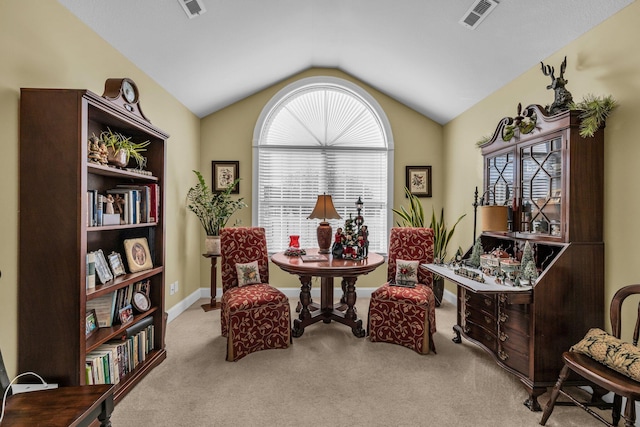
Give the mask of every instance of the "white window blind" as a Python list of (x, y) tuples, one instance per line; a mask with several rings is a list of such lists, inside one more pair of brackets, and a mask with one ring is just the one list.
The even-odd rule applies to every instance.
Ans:
[(313, 209), (318, 195), (325, 193), (331, 195), (335, 206), (342, 219), (329, 221), (334, 230), (344, 226), (345, 219), (356, 216), (355, 202), (360, 197), (364, 203), (363, 215), (369, 231), (370, 251), (386, 252), (389, 208), (388, 201), (388, 141), (381, 119), (368, 102), (347, 88), (335, 84), (317, 83), (299, 88), (283, 95), (266, 115), (256, 151), (258, 174), (257, 191), (252, 199), (258, 202), (257, 224), (266, 229), (269, 252), (286, 250), (289, 235), (300, 235), (301, 248), (317, 247), (316, 229), (320, 220), (306, 218)]

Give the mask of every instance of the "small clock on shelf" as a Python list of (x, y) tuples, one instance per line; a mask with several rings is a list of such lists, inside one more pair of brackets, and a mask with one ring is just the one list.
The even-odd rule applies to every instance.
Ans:
[(132, 305), (137, 311), (141, 313), (146, 311), (151, 308), (151, 303), (149, 297), (143, 292), (138, 291), (133, 294), (132, 299)]
[(144, 119), (145, 121), (150, 122), (142, 112), (139, 102), (139, 92), (137, 86), (134, 81), (128, 78), (111, 78), (106, 80), (104, 92), (102, 97), (116, 104), (130, 112)]

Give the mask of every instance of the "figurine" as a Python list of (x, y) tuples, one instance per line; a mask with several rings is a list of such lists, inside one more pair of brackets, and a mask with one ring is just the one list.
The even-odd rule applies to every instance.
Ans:
[(336, 232), (334, 238), (334, 242), (332, 248), (332, 253), (335, 259), (336, 258), (342, 258), (343, 254), (343, 243), (344, 237), (343, 230), (340, 226)]
[(552, 83), (545, 88), (550, 89), (554, 89), (554, 101), (551, 105), (547, 107), (547, 112), (551, 115), (553, 115), (569, 109), (570, 105), (573, 101), (572, 95), (565, 87), (568, 82), (563, 76), (566, 69), (566, 55), (560, 67), (560, 75), (557, 79), (554, 75), (554, 67), (547, 65), (545, 66), (541, 61), (541, 67), (542, 71), (545, 76), (550, 76)]
[(114, 203), (115, 201), (113, 195), (109, 194), (107, 196), (103, 196), (103, 199), (105, 203), (105, 213), (108, 214), (114, 214)]

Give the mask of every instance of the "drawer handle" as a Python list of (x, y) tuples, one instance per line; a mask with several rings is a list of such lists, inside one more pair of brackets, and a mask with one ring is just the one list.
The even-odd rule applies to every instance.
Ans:
[(498, 354), (499, 358), (503, 361), (506, 361), (509, 357), (509, 356), (506, 352), (502, 351), (499, 351)]
[(465, 325), (463, 329), (466, 334), (468, 334), (470, 331), (471, 330), (469, 326)]
[(492, 318), (488, 316), (484, 316), (484, 319), (487, 324), (491, 324), (493, 319)]
[(466, 294), (465, 295), (464, 300), (466, 301), (464, 302), (469, 302), (471, 298), (470, 295)]
[(509, 337), (506, 333), (502, 332), (500, 332), (500, 336), (499, 338), (501, 342), (504, 342), (508, 340), (509, 338)]
[(501, 303), (505, 303), (507, 300), (507, 296), (504, 294), (500, 294), (499, 296), (499, 300)]
[(508, 320), (509, 316), (508, 315), (504, 313), (500, 313), (499, 319), (500, 321), (500, 323), (504, 323)]
[(464, 312), (465, 319), (466, 318), (470, 317), (471, 313), (469, 310), (465, 310), (465, 314)]
[(492, 300), (488, 299), (484, 299), (484, 302), (486, 306), (491, 306), (492, 304)]

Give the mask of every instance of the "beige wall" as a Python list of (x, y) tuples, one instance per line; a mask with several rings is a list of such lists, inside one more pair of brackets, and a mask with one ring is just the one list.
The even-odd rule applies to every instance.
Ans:
[[(39, 87), (88, 89), (102, 95), (105, 79), (112, 77), (131, 77), (137, 84), (141, 94), (141, 105), (146, 115), (156, 125), (171, 135), (168, 145), (168, 155), (166, 195), (167, 246), (166, 255), (166, 284), (179, 280), (182, 292), (166, 299), (168, 308), (199, 287), (199, 249), (189, 236), (196, 236), (196, 228), (185, 233), (184, 197), (191, 182), (190, 170), (198, 167), (200, 131), (199, 120), (144, 73), (136, 67), (56, 1), (26, 0), (1, 0), (0, 5), (0, 116), (2, 125), (0, 129), (0, 169), (2, 176), (0, 183), (0, 199), (3, 205), (0, 214), (0, 345), (10, 376), (17, 373), (17, 300), (19, 287), (28, 291), (32, 284), (18, 282), (18, 154), (19, 92), (21, 87)], [(55, 194), (46, 195), (43, 188), (43, 195), (55, 202)]]
[[(636, 215), (640, 206), (640, 169), (637, 165), (640, 154), (640, 76), (640, 54), (636, 44), (640, 36), (640, 2), (634, 2), (619, 13), (549, 57), (540, 59), (546, 64), (554, 65), (558, 71), (565, 54), (567, 58), (565, 77), (574, 99), (580, 101), (587, 93), (601, 96), (612, 95), (620, 104), (609, 118), (605, 131), (605, 205), (604, 224), (605, 256), (605, 301), (609, 302), (617, 289), (625, 285), (640, 282), (640, 275), (636, 269), (640, 231)], [(551, 80), (543, 74), (537, 65), (444, 126), (444, 136), (447, 194), (444, 203), (450, 215), (465, 211), (471, 216), (474, 186), (482, 186), (482, 158), (475, 144), (482, 136), (492, 134), (501, 118), (515, 115), (517, 103), (547, 105), (553, 101), (553, 92), (545, 89)], [(473, 234), (472, 223), (466, 222), (455, 237), (458, 244), (470, 246)]]
[[(442, 160), (442, 129), (440, 125), (347, 74), (335, 69), (321, 69), (317, 68), (302, 72), (207, 117), (202, 120), (201, 170), (210, 181), (212, 160), (240, 160), (240, 197), (244, 197), (250, 206), (235, 215), (232, 219), (239, 218), (244, 226), (251, 224), (252, 160), (252, 144), (255, 125), (263, 108), (276, 93), (287, 85), (297, 80), (313, 76), (328, 76), (341, 78), (352, 82), (360, 86), (375, 98), (385, 112), (391, 125), (395, 146), (394, 207), (407, 203), (404, 197), (405, 173), (405, 165), (433, 165), (433, 197), (422, 199), (425, 210), (430, 213), (432, 204), (439, 210), (443, 200), (444, 190)], [(270, 281), (278, 287), (299, 287), (299, 281), (294, 277), (281, 271), (276, 266), (270, 265)], [(382, 267), (369, 275), (359, 279), (358, 287), (376, 287), (385, 281), (386, 269)], [(201, 264), (201, 275), (202, 283), (209, 281), (209, 263), (204, 259)]]

